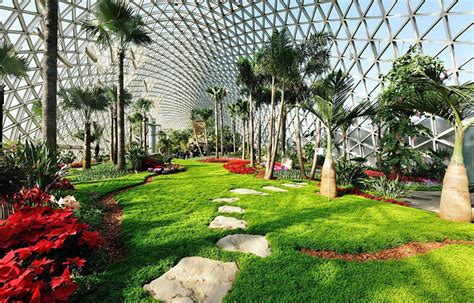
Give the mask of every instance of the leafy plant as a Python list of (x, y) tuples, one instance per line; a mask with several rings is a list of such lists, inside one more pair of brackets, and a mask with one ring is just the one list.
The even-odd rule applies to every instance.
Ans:
[(73, 162), (74, 162), (75, 158), (76, 158), (73, 152), (71, 151), (62, 151), (59, 156), (59, 163), (64, 164), (69, 164)]
[(137, 171), (141, 171), (145, 170), (145, 161), (147, 160), (148, 156), (148, 152), (143, 148), (137, 145), (132, 145), (127, 154), (127, 157), (130, 162), (131, 165), (133, 170)]
[(336, 173), (337, 171), (336, 177), (338, 186), (349, 186), (351, 185), (356, 186), (360, 185), (361, 181), (366, 177), (364, 173), (365, 167), (359, 163), (354, 163), (350, 161), (342, 159), (336, 163)]
[(379, 196), (384, 197), (396, 199), (395, 198), (403, 197), (404, 193), (403, 184), (398, 178), (390, 180), (386, 176), (382, 176), (378, 178), (371, 178), (363, 180), (363, 183), (368, 190), (374, 193)]
[(111, 164), (102, 164), (95, 166), (89, 170), (81, 170), (75, 171), (73, 175), (68, 176), (71, 182), (84, 182), (92, 180), (96, 180), (111, 179), (123, 176), (129, 173), (125, 170), (119, 170)]

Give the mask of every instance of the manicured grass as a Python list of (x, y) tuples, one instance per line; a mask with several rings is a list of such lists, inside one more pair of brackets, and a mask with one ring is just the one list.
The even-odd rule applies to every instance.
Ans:
[(188, 160), (179, 162), (188, 168), (187, 172), (155, 177), (153, 182), (127, 191), (116, 197), (124, 210), (122, 237), (128, 251), (127, 257), (117, 263), (106, 265), (91, 280), (91, 290), (80, 298), (80, 302), (153, 302), (142, 286), (166, 272), (185, 256), (201, 256), (222, 261), (236, 261), (241, 269), (226, 302), (339, 302), (344, 301), (397, 302), (470, 301), (474, 296), (474, 246), (452, 245), (430, 253), (397, 261), (372, 261), (361, 263), (317, 259), (297, 252), (300, 247), (335, 250), (341, 253), (350, 252), (375, 251), (404, 244), (411, 241), (440, 241), (445, 238), (474, 241), (474, 224), (452, 223), (439, 220), (435, 214), (411, 208), (350, 196), (329, 200), (319, 196), (313, 183), (302, 189), (289, 189), (288, 193), (271, 193), (267, 196), (241, 196), (241, 200), (232, 204), (244, 208), (246, 213), (235, 217), (244, 219), (250, 227), (244, 233), (268, 235), (273, 255), (267, 258), (261, 258), (248, 254), (225, 252), (215, 247), (215, 242), (223, 236), (240, 232), (212, 230), (206, 227), (217, 214), (217, 207), (224, 204), (209, 202), (214, 198), (237, 196), (229, 193), (230, 189), (241, 187), (259, 189), (266, 185), (276, 185), (289, 181), (266, 181), (252, 176), (231, 174), (222, 168), (222, 164), (211, 164)]

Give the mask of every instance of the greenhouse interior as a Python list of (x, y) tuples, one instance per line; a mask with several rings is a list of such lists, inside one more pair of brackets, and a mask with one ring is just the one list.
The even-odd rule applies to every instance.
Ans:
[(0, 302), (176, 302), (474, 302), (474, 0), (286, 0), (254, 1), (169, 0), (0, 0)]

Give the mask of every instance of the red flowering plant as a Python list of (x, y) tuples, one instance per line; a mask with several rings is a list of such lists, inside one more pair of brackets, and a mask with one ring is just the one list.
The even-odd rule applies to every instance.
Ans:
[(372, 200), (385, 202), (400, 205), (402, 206), (411, 207), (410, 205), (404, 202), (396, 200), (396, 199), (384, 197), (380, 197), (369, 193), (364, 192), (358, 188), (337, 188), (338, 195), (341, 196), (348, 195), (346, 194), (361, 196)]
[(225, 164), (224, 163), (224, 168), (228, 170), (229, 172), (237, 174), (253, 174), (255, 173), (255, 169), (247, 165), (251, 162), (248, 160), (233, 160), (229, 162)]
[(63, 178), (62, 180), (58, 181), (51, 185), (50, 189), (53, 190), (74, 190), (75, 188), (67, 178)]
[(381, 177), (386, 175), (382, 172), (373, 170), (365, 170), (364, 173), (365, 174), (369, 177), (373, 177), (373, 178), (377, 177)]
[(79, 271), (86, 265), (86, 259), (90, 254), (92, 250), (98, 248), (101, 242), (98, 232), (90, 230), (89, 225), (78, 221), (71, 208), (58, 209), (50, 206), (51, 196), (34, 188), (14, 195), (14, 202), (17, 206), (16, 211), (5, 220), (0, 221), (0, 302), (64, 302), (76, 291), (77, 285), (73, 282), (71, 272)]

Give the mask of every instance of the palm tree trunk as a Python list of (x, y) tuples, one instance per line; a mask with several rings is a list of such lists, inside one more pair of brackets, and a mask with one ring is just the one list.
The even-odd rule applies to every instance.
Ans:
[(273, 148), (270, 164), (272, 172), (272, 178), (273, 176), (273, 170), (276, 160), (277, 153), (278, 149), (278, 138), (280, 138), (281, 125), (283, 124), (283, 119), (285, 104), (284, 100), (285, 94), (285, 90), (284, 85), (281, 90), (281, 98), (279, 114), (278, 118), (279, 120), (277, 129), (277, 133), (275, 137), (275, 142)]
[(274, 127), (275, 105), (275, 78), (276, 77), (272, 76), (271, 93), (271, 108), (269, 120), (269, 128), (268, 132), (269, 132), (268, 138), (267, 149), (266, 169), (265, 172), (264, 179), (268, 180), (272, 179), (273, 175), (273, 167), (270, 167), (270, 160), (272, 155), (273, 145)]
[(42, 77), (43, 81), (42, 98), (42, 136), (50, 152), (56, 151), (57, 145), (57, 78), (58, 72), (57, 68), (58, 48), (58, 0), (44, 0), (44, 11), (45, 19), (44, 26), (45, 30), (44, 37), (44, 45), (43, 72)]
[(128, 122), (130, 123), (129, 126), (129, 149), (133, 148), (132, 147), (133, 137), (133, 125), (132, 121)]
[(440, 202), (439, 215), (441, 219), (460, 222), (471, 222), (472, 218), (472, 210), (468, 182), (467, 171), (463, 160), (463, 148), (464, 132), (461, 127), (455, 127), (455, 140), (453, 154), (451, 160), (444, 177)]
[(209, 150), (208, 142), (207, 127), (207, 123), (205, 123), (204, 128), (205, 143), (205, 147), (206, 155), (207, 157)]
[[(4, 82), (0, 82), (0, 156), (3, 156), (3, 114), (4, 99), (5, 85), (2, 83)], [(0, 81), (3, 81), (1, 79), (0, 77)]]
[(282, 158), (285, 157), (286, 149), (286, 124), (287, 116), (286, 105), (284, 102), (284, 107), (283, 111), (282, 120), (280, 126), (280, 138), (281, 154)]
[(255, 168), (255, 159), (254, 142), (255, 138), (254, 131), (254, 118), (253, 105), (253, 101), (252, 94), (250, 94), (249, 99), (249, 113), (250, 117), (249, 122), (249, 145), (250, 149), (249, 151), (250, 163), (251, 168)]
[(215, 100), (215, 119), (214, 123), (215, 127), (215, 157), (218, 158), (219, 158), (219, 141), (218, 137), (219, 117), (219, 109), (218, 102), (219, 101)]
[(314, 180), (316, 172), (317, 166), (318, 155), (317, 152), (320, 147), (321, 137), (321, 130), (322, 130), (321, 126), (321, 122), (319, 120), (317, 121), (316, 138), (315, 147), (314, 152), (312, 166), (310, 174), (309, 179)]
[(140, 147), (143, 148), (143, 122), (144, 121), (140, 120)]
[(197, 146), (200, 156), (202, 157), (203, 155), (201, 148), (199, 144), (198, 138), (195, 126), (194, 121), (191, 121), (193, 130), (194, 140), (195, 138), (195, 143)]
[(124, 83), (124, 65), (125, 51), (122, 49), (120, 49), (118, 54), (119, 64), (119, 81), (118, 92), (117, 119), (118, 133), (117, 131), (118, 139), (117, 162), (117, 168), (121, 170), (125, 169), (126, 162), (125, 159), (125, 106)]
[(235, 122), (235, 118), (236, 117), (232, 118), (232, 128), (233, 144), (233, 153), (235, 156), (236, 152), (236, 135)]
[(301, 124), (300, 117), (299, 108), (296, 108), (296, 120), (295, 135), (295, 139), (297, 152), (298, 162), (299, 162), (300, 176), (302, 178), (306, 178), (305, 169), (304, 164), (302, 147), (301, 136)]
[(376, 149), (376, 153), (377, 169), (380, 171), (382, 171), (382, 153), (381, 149), (382, 127), (381, 123), (378, 123), (377, 128), (377, 136)]
[(144, 142), (143, 147), (145, 150), (148, 150), (147, 141), (147, 119), (146, 115), (144, 115), (143, 122), (143, 134), (144, 138), (143, 136), (144, 141), (142, 142)]
[(347, 129), (343, 128), (342, 131), (342, 141), (343, 157), (344, 161), (347, 161)]
[(242, 159), (245, 159), (246, 141), (246, 129), (245, 124), (246, 124), (244, 119), (242, 119), (242, 126), (243, 130), (242, 141)]
[(219, 104), (220, 106), (220, 141), (221, 155), (224, 155), (224, 148), (223, 131), (224, 123), (223, 116), (224, 118), (223, 107), (223, 100), (220, 100)]
[(259, 110), (258, 129), (258, 140), (257, 138), (258, 144), (258, 163), (261, 163), (262, 161), (261, 157), (262, 153), (262, 117), (261, 110)]
[(327, 129), (327, 144), (326, 157), (322, 168), (322, 172), (320, 190), (320, 194), (329, 198), (333, 198), (337, 197), (336, 178), (335, 162), (332, 155), (332, 134), (330, 129)]
[(111, 111), (111, 120), (110, 139), (110, 160), (114, 165), (116, 164), (115, 149), (115, 134), (114, 111), (113, 107), (115, 106), (112, 106)]
[(94, 152), (94, 158), (96, 162), (96, 163), (100, 163), (99, 162), (100, 146), (98, 141), (97, 140)]
[(90, 169), (91, 167), (91, 150), (90, 146), (91, 142), (90, 125), (90, 122), (86, 121), (85, 123), (84, 130), (84, 153), (83, 158), (84, 156), (83, 165), (83, 169)]
[(116, 166), (118, 159), (118, 136), (117, 111), (117, 99), (115, 103), (113, 106), (114, 113), (113, 120), (114, 118), (113, 124), (114, 130), (113, 128), (114, 144), (114, 150), (113, 148), (114, 154), (114, 163)]

